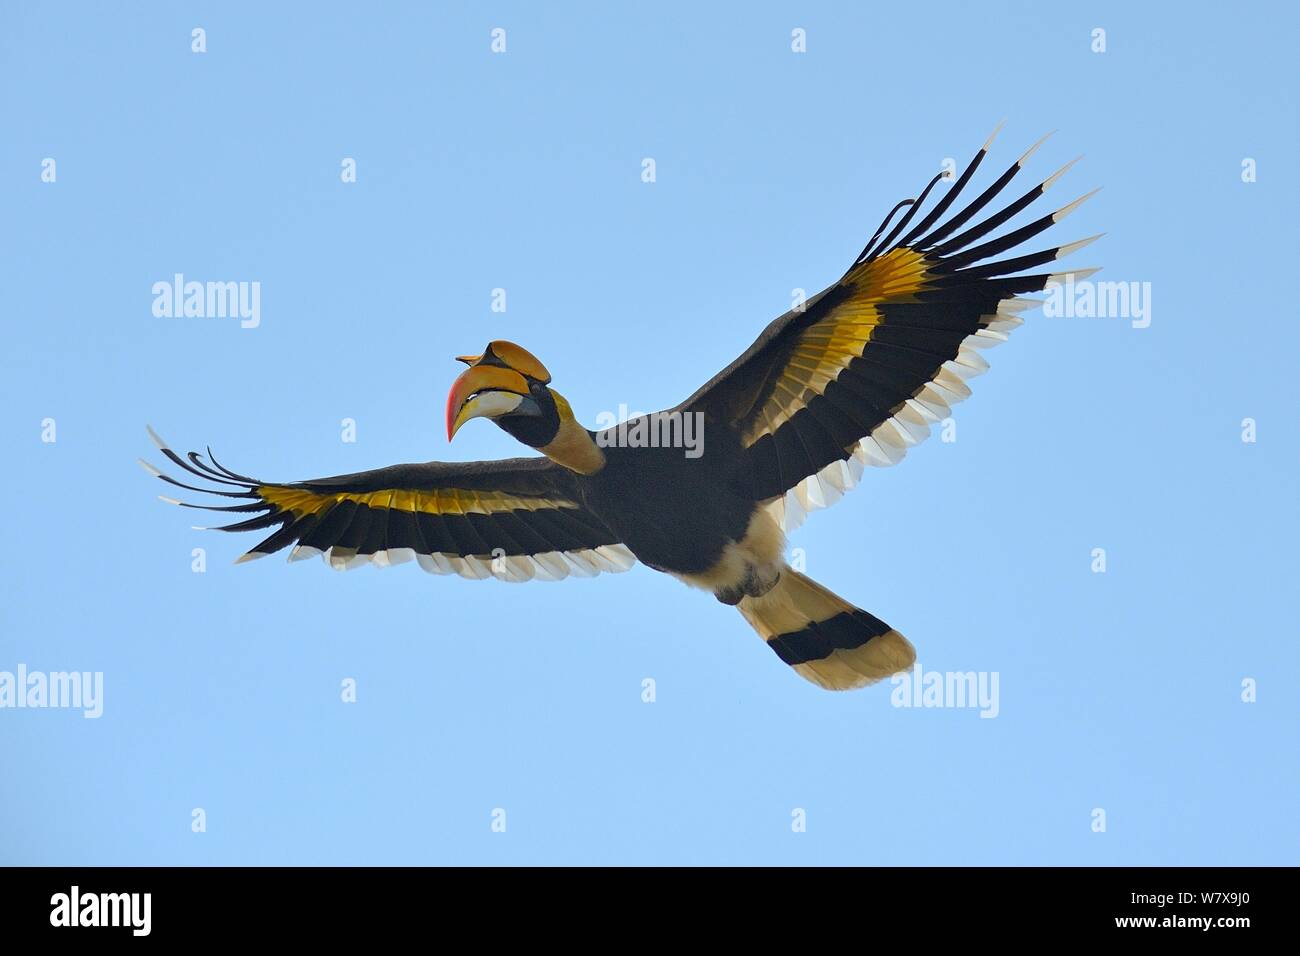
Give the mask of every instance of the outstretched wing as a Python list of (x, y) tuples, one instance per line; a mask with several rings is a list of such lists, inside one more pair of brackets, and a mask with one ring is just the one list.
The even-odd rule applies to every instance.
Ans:
[[(803, 306), (773, 321), (749, 349), (680, 407), (732, 424), (742, 434), (758, 499), (765, 500), (787, 530), (799, 524), (807, 511), (829, 505), (858, 481), (866, 465), (890, 466), (929, 434), (929, 425), (948, 417), (950, 406), (971, 394), (965, 381), (988, 368), (976, 350), (1006, 341), (1008, 331), (1023, 323), (1019, 313), (1040, 303), (1019, 295), (1040, 290), (1066, 273), (1016, 274), (1053, 261), (1099, 237), (1010, 258), (998, 258), (1063, 218), (1093, 193), (1001, 236), (978, 242), (1040, 197), (1072, 163), (980, 223), (956, 232), (1004, 189), (1038, 146), (1033, 147), (965, 208), (936, 226), (970, 180), (993, 141), (991, 136), (943, 198), (906, 233), (941, 176), (936, 176), (917, 199), (898, 204), (842, 278)], [(898, 211), (909, 210), (882, 241), (876, 243)], [(1075, 270), (1076, 278), (1097, 271)]]
[(245, 519), (213, 529), (232, 532), (277, 529), (238, 560), (247, 562), (296, 544), (288, 559), (294, 561), (321, 554), (335, 569), (348, 569), (369, 562), (383, 567), (415, 559), (425, 571), (474, 578), (496, 577), (507, 581), (548, 580), (628, 570), (636, 560), (601, 520), (576, 501), (569, 473), (544, 457), (490, 462), (402, 464), (354, 474), (287, 484), (266, 483), (228, 470), (217, 462), (209, 448), (207, 460), (193, 451), (181, 458), (150, 429), (150, 436), (172, 463), (210, 486), (181, 483), (141, 460), (148, 472), (177, 487), (248, 501), (224, 506), (189, 504), (163, 495), (163, 500), (176, 505), (253, 515)]

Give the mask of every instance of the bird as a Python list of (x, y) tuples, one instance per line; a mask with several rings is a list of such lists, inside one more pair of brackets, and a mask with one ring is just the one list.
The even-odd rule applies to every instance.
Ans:
[[(747, 350), (678, 406), (595, 431), (583, 426), (540, 359), (519, 344), (493, 339), (480, 354), (456, 357), (467, 366), (450, 387), (445, 411), (449, 442), (468, 421), (485, 418), (539, 454), (496, 461), (413, 463), (306, 481), (276, 484), (233, 472), (208, 453), (177, 454), (150, 427), (147, 431), (166, 459), (188, 474), (184, 483), (141, 459), (148, 473), (180, 488), (222, 496), (238, 503), (203, 506), (160, 495), (169, 504), (247, 515), (214, 531), (275, 531), (237, 559), (242, 563), (289, 548), (290, 562), (320, 555), (335, 569), (414, 562), (428, 572), (517, 582), (625, 571), (638, 562), (707, 592), (736, 609), (778, 657), (800, 676), (829, 691), (863, 687), (912, 667), (916, 649), (899, 631), (793, 568), (785, 559), (786, 537), (811, 511), (832, 505), (873, 467), (893, 466), (971, 393), (968, 381), (989, 368), (980, 351), (1005, 341), (1052, 282), (1085, 278), (1098, 270), (1041, 271), (1101, 236), (1022, 253), (1020, 246), (1064, 218), (1098, 190), (997, 237), (988, 236), (1042, 196), (1076, 159), (993, 213), (977, 218), (1005, 189), (1047, 137), (1038, 141), (977, 196), (953, 211), (995, 141), (996, 128), (958, 177), (953, 169), (936, 174), (916, 197), (896, 204), (839, 280), (771, 322)], [(927, 199), (945, 179), (949, 188), (927, 209)]]

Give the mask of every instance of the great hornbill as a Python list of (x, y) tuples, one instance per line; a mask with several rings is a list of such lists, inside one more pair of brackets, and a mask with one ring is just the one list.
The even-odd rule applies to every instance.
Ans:
[[(939, 201), (922, 216), (925, 200), (944, 175), (933, 178), (917, 199), (898, 203), (838, 282), (771, 323), (741, 356), (678, 407), (596, 433), (580, 425), (542, 362), (517, 344), (493, 340), (480, 355), (459, 358), (470, 366), (452, 385), (447, 404), (448, 440), (466, 421), (483, 416), (545, 456), (487, 462), (402, 464), (348, 475), (285, 484), (265, 483), (192, 452), (184, 459), (149, 432), (170, 461), (218, 488), (182, 484), (144, 463), (151, 473), (178, 486), (249, 501), (225, 506), (180, 505), (256, 515), (217, 530), (278, 529), (238, 560), (253, 560), (295, 544), (290, 561), (322, 554), (335, 569), (415, 560), (428, 572), (519, 581), (628, 570), (637, 560), (733, 603), (778, 656), (803, 677), (830, 690), (860, 687), (912, 666), (915, 650), (900, 633), (786, 565), (783, 538), (810, 510), (830, 505), (859, 480), (865, 466), (892, 466), (970, 391), (965, 381), (989, 367), (976, 350), (1002, 342), (1037, 300), (1019, 298), (1066, 274), (1018, 274), (1050, 262), (1096, 238), (989, 262), (1053, 225), (1091, 194), (997, 238), (976, 243), (1032, 203), (1068, 169), (1068, 165), (1000, 210), (959, 233), (1017, 174), (1038, 143), (969, 204), (940, 223), (987, 154), (993, 135)], [(672, 439), (696, 423), (701, 428), (693, 455)]]

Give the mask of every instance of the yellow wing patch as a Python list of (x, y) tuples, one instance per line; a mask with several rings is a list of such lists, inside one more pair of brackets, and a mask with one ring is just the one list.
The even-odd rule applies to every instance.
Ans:
[(806, 405), (813, 395), (823, 394), (827, 386), (854, 358), (861, 357), (873, 331), (882, 323), (876, 306), (883, 301), (905, 301), (925, 287), (928, 277), (925, 257), (909, 248), (897, 248), (878, 259), (866, 263), (849, 272), (841, 282), (853, 289), (851, 295), (822, 318), (799, 334), (798, 342), (764, 403), (756, 409), (742, 437), (746, 448), (765, 435), (772, 433)]
[(336, 504), (347, 501), (373, 508), (432, 514), (493, 514), (521, 510), (538, 510), (579, 507), (573, 502), (562, 499), (520, 496), (498, 491), (457, 489), (417, 490), (394, 489), (371, 492), (353, 492), (319, 493), (285, 486), (261, 485), (255, 491), (266, 501), (280, 509), (301, 516), (319, 513)]

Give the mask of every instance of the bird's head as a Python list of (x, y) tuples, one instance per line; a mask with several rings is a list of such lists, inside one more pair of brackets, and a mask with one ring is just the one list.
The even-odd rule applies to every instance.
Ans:
[(457, 357), (470, 367), (453, 382), (447, 402), (447, 425), (449, 442), (465, 422), (473, 418), (489, 418), (516, 439), (540, 451), (559, 464), (575, 472), (590, 475), (604, 467), (607, 459), (590, 432), (578, 423), (568, 402), (550, 386), (550, 372), (534, 355), (516, 344), (502, 340), (489, 342), (482, 355)]
[(470, 367), (454, 381), (448, 396), (447, 409), (448, 440), (451, 440), (464, 423), (474, 418), (488, 418), (519, 440), (535, 448), (545, 446), (555, 438), (568, 407), (563, 398), (549, 388), (550, 373), (536, 357), (520, 346), (503, 340), (489, 342), (481, 355), (456, 357)]

